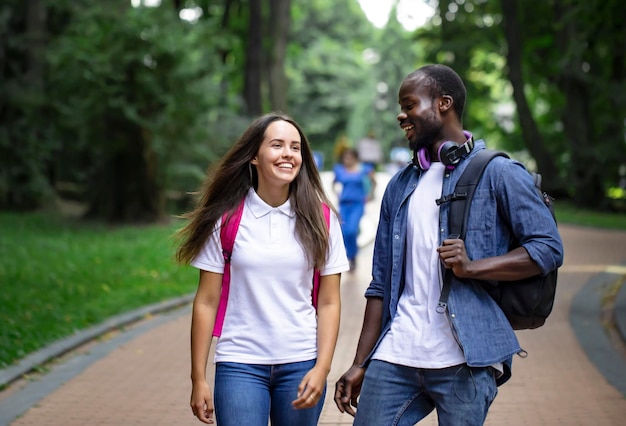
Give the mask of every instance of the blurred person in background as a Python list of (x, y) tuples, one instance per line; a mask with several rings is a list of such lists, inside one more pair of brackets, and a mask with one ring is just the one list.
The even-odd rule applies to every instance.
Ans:
[(356, 147), (359, 159), (363, 164), (371, 166), (375, 171), (379, 164), (383, 162), (384, 157), (381, 144), (375, 137), (374, 131), (370, 130), (367, 135), (367, 136), (359, 140)]
[(360, 222), (365, 210), (366, 203), (372, 199), (376, 184), (374, 168), (359, 161), (359, 156), (355, 149), (348, 147), (342, 150), (338, 162), (334, 167), (333, 189), (338, 196), (339, 213), (345, 246), (351, 271), (356, 268), (356, 257), (358, 253), (357, 241), (360, 230)]

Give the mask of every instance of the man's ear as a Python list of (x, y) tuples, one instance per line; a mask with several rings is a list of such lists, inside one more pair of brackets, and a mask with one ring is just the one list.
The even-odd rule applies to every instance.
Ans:
[(444, 112), (448, 110), (452, 107), (453, 103), (453, 98), (449, 95), (442, 95), (439, 99), (439, 108), (440, 112)]

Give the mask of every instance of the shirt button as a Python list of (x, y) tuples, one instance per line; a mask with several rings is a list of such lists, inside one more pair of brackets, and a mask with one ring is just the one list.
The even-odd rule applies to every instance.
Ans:
[(450, 314), (451, 318), (455, 318), (455, 314), (451, 314), (451, 316)]
[(394, 237), (397, 241), (399, 239), (399, 235), (396, 234)]

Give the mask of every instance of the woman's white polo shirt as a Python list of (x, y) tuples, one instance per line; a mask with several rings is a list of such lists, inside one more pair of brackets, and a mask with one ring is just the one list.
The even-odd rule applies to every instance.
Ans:
[[(317, 355), (317, 326), (316, 313), (311, 301), (313, 269), (309, 267), (305, 253), (295, 237), (295, 214), (289, 201), (278, 207), (269, 206), (251, 189), (246, 198), (242, 217), (235, 240), (231, 260), (231, 280), (229, 297), (221, 336), (216, 344), (215, 361), (266, 364), (288, 363), (315, 359)], [(329, 275), (348, 271), (349, 267), (338, 218), (331, 211), (330, 230), (330, 248), (325, 267), (321, 269), (321, 275)], [(202, 251), (191, 264), (199, 269), (223, 274), (224, 264), (218, 224)]]

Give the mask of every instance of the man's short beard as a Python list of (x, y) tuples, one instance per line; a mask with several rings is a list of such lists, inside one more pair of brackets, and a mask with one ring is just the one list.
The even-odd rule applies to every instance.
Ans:
[(414, 140), (409, 140), (409, 146), (414, 152), (421, 148), (429, 148), (435, 144), (441, 137), (441, 131), (443, 128), (443, 124), (438, 120), (434, 110), (434, 105), (433, 110), (429, 116), (424, 118), (420, 118), (419, 121), (420, 134), (415, 136)]
[(440, 139), (441, 131), (443, 127), (442, 123), (437, 120), (430, 120), (428, 121), (422, 121), (420, 126), (421, 132), (420, 134), (415, 136), (414, 139), (409, 141), (409, 148), (415, 152), (421, 148), (428, 148), (432, 146)]

